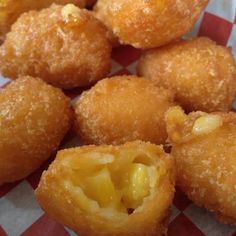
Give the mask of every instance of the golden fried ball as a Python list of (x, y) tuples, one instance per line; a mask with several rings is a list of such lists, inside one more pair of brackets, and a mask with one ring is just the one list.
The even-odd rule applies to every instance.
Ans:
[(193, 39), (179, 42), (168, 45), (161, 48), (148, 51), (142, 56), (138, 66), (138, 74), (156, 81), (158, 85), (173, 89), (176, 95), (175, 100), (187, 111), (193, 111), (200, 110), (208, 112), (217, 111), (229, 111), (232, 105), (236, 92), (236, 65), (230, 49), (218, 45), (210, 39), (203, 37)]
[(7, 182), (12, 182), (23, 178), (27, 176), (40, 166), (57, 149), (60, 142), (66, 133), (70, 125), (71, 113), (69, 99), (58, 89), (46, 84), (39, 79), (28, 77), (22, 77), (13, 82), (0, 92), (0, 179), (0, 185)]
[(177, 171), (177, 183), (193, 202), (201, 206), (205, 207), (211, 211), (215, 212), (219, 219), (225, 223), (236, 224), (236, 135), (236, 113), (213, 113), (195, 112), (191, 113), (187, 116), (179, 106), (169, 109), (166, 115), (167, 127), (169, 138), (173, 146), (172, 151), (172, 156), (176, 159)]
[(175, 178), (174, 163), (173, 158), (166, 154), (161, 147), (148, 143), (138, 141), (119, 146), (86, 146), (64, 150), (60, 151), (57, 155), (56, 159), (43, 174), (36, 192), (36, 197), (39, 203), (49, 216), (55, 219), (59, 222), (71, 228), (80, 235), (93, 236), (161, 236), (166, 235), (169, 215), (169, 210), (174, 194), (174, 182)]
[(117, 76), (112, 78), (103, 80), (99, 82), (92, 88), (88, 91), (83, 93), (79, 100), (75, 105), (76, 117), (76, 129), (83, 143), (90, 144), (121, 144), (129, 141), (138, 140), (149, 141), (156, 144), (160, 144), (165, 143), (167, 136), (164, 118), (164, 114), (169, 107), (172, 106), (173, 96), (170, 91), (156, 86), (153, 82), (145, 79), (134, 76)]
[(97, 13), (98, 16), (103, 22), (113, 33), (113, 34), (119, 38), (122, 44), (130, 44), (135, 47), (140, 48), (152, 48), (164, 45), (175, 39), (180, 37), (190, 30), (209, 1), (207, 0), (151, 0), (106, 0), (98, 0), (98, 1), (94, 9)]
[(84, 7), (85, 5), (85, 0), (0, 0), (0, 42), (4, 40), (6, 33), (10, 31), (11, 26), (23, 12), (26, 12), (30, 10), (36, 9), (40, 9), (48, 7), (53, 3), (59, 4), (63, 5), (68, 3), (72, 3), (80, 7)]
[(108, 74), (111, 66), (111, 46), (106, 36), (107, 31), (104, 25), (97, 20), (90, 12), (84, 9), (80, 9), (71, 4), (64, 6), (59, 6), (54, 4), (50, 8), (44, 9), (38, 12), (32, 11), (23, 14), (12, 27), (12, 31), (8, 34), (5, 42), (0, 48), (0, 70), (5, 77), (16, 78), (23, 75), (28, 75), (41, 78), (45, 81), (57, 87), (68, 89), (76, 87), (87, 86), (94, 83)]

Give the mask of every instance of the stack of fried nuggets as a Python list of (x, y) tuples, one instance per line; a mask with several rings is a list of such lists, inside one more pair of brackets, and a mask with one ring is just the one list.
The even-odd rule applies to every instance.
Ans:
[[(153, 1), (98, 0), (93, 11), (79, 8), (86, 5), (90, 7), (97, 1), (42, 1), (36, 4), (29, 0), (21, 0), (19, 4), (9, 7), (10, 1), (0, 1), (0, 36), (3, 42), (0, 48), (0, 71), (3, 75), (15, 80), (0, 92), (0, 184), (11, 182), (24, 178), (35, 170), (58, 149), (60, 143), (71, 127), (77, 132), (83, 146), (59, 151), (55, 160), (43, 174), (36, 192), (36, 198), (43, 209), (53, 218), (83, 235), (166, 235), (171, 205), (176, 184), (197, 204), (215, 212), (219, 219), (225, 223), (236, 224), (236, 167), (236, 114), (230, 111), (236, 92), (236, 65), (230, 49), (221, 46), (207, 38), (197, 38), (184, 41), (178, 38), (190, 30), (207, 4), (208, 0)], [(139, 76), (118, 76), (107, 78), (111, 65), (111, 50), (120, 44), (128, 44), (138, 48), (147, 49), (139, 60), (137, 71)], [(84, 92), (73, 107), (61, 89), (83, 88), (93, 86)], [(166, 148), (171, 146), (170, 154), (165, 152)]]

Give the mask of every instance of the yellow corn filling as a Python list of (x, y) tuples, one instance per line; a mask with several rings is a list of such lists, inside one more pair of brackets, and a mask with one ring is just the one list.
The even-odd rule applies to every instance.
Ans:
[(116, 190), (111, 178), (110, 174), (107, 168), (106, 167), (100, 171), (95, 175), (91, 177), (86, 178), (84, 184), (85, 185), (84, 190), (89, 198), (96, 200), (100, 206), (101, 207), (105, 208), (106, 207), (113, 207), (115, 208), (118, 204), (120, 199), (119, 198), (116, 192)]
[(98, 166), (98, 163), (93, 160), (91, 163), (91, 158), (86, 158), (86, 159), (82, 158), (80, 162), (88, 161), (87, 164), (96, 164), (96, 169), (90, 167), (90, 172), (85, 173), (80, 171), (80, 168), (74, 169), (74, 174), (71, 179), (72, 181), (73, 191), (76, 192), (76, 201), (80, 208), (85, 211), (90, 212), (98, 210), (98, 208), (110, 209), (127, 214), (134, 211), (137, 208), (143, 204), (144, 198), (149, 196), (151, 192), (151, 189), (156, 187), (158, 181), (157, 176), (157, 170), (154, 166), (150, 166), (140, 163), (131, 162), (128, 166), (127, 163), (122, 167), (114, 172), (111, 168), (110, 163), (102, 164)]
[(132, 208), (134, 209), (141, 205), (144, 197), (148, 196), (150, 189), (148, 170), (149, 167), (146, 166), (142, 164), (134, 163), (130, 166), (128, 173), (126, 173), (125, 186), (124, 190), (123, 191), (123, 197), (124, 205), (128, 208)]
[(74, 21), (78, 21), (78, 18), (80, 14), (80, 9), (74, 5), (72, 4), (68, 4), (64, 6), (61, 11), (61, 14), (65, 22)]
[(177, 106), (173, 107), (172, 107), (168, 110), (167, 115), (168, 120), (173, 121), (174, 121), (178, 124), (181, 125), (186, 121), (187, 117), (187, 116), (182, 109), (183, 108), (181, 108)]
[(215, 130), (222, 126), (222, 120), (220, 116), (216, 115), (208, 114), (206, 115), (201, 117), (196, 120), (193, 127), (192, 132), (193, 134), (197, 135), (201, 135), (210, 133)]

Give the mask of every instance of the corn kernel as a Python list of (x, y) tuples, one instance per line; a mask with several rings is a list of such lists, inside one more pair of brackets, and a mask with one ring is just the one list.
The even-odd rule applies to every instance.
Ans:
[(149, 180), (149, 176), (148, 167), (142, 164), (135, 163), (131, 165), (128, 175), (128, 178), (127, 185), (124, 190), (123, 200), (127, 208), (132, 208), (134, 209), (143, 203), (143, 198), (147, 196), (149, 193), (150, 189)]
[(114, 156), (110, 154), (104, 153), (93, 152), (90, 154), (86, 154), (87, 158), (88, 157), (96, 163), (104, 165), (105, 164), (112, 163), (114, 160)]
[(187, 116), (182, 109), (183, 108), (181, 108), (177, 106), (173, 107), (172, 107), (167, 111), (166, 115), (168, 120), (171, 120), (175, 122), (176, 124), (180, 124), (184, 123), (187, 117)]
[(196, 135), (208, 134), (209, 133), (215, 130), (221, 126), (222, 124), (222, 120), (220, 116), (216, 115), (206, 115), (201, 117), (196, 120), (192, 129), (192, 133)]
[(157, 186), (158, 180), (158, 173), (159, 175), (163, 175), (162, 174), (164, 175), (164, 172), (163, 168), (159, 170), (159, 171), (157, 174), (157, 170), (156, 167), (153, 166), (148, 168), (149, 180), (149, 184), (150, 188), (155, 188), (156, 184)]
[(92, 213), (93, 212), (97, 211), (99, 209), (98, 204), (87, 197), (80, 188), (77, 189), (73, 191), (78, 195), (78, 196), (76, 200), (76, 201), (80, 208), (81, 209), (84, 211)]
[(84, 211), (86, 212), (90, 212), (91, 213), (97, 211), (99, 208), (98, 204), (94, 201), (88, 198), (85, 194), (82, 189), (71, 184), (70, 182), (66, 181), (64, 184), (65, 188), (69, 190), (73, 194), (76, 204), (78, 204), (79, 208)]
[(115, 207), (117, 206), (119, 202), (119, 198), (116, 192), (115, 186), (114, 185), (111, 179), (110, 174), (107, 168), (104, 168), (95, 175), (90, 177), (86, 178), (85, 182), (84, 189), (88, 197), (96, 201), (97, 201), (100, 206), (105, 208), (108, 207)]
[(64, 6), (61, 11), (62, 16), (67, 23), (70, 20), (77, 20), (77, 18), (79, 15), (79, 8), (72, 4), (68, 4)]

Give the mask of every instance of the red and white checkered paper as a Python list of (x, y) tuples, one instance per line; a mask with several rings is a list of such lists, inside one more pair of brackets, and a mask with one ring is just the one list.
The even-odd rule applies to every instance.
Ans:
[[(36, 188), (42, 172), (54, 158), (49, 159), (41, 168), (24, 180), (14, 183), (5, 185), (0, 187), (0, 236), (63, 236), (76, 235), (75, 233), (59, 224), (45, 214), (40, 208), (34, 197), (34, 189)], [(188, 200), (186, 196), (177, 188), (176, 194), (172, 208), (172, 213), (171, 222), (169, 226), (168, 236), (236, 236), (236, 228), (231, 226), (225, 225), (218, 222), (211, 213), (202, 208), (196, 206)], [(185, 36), (188, 37), (193, 37), (198, 35), (203, 36), (208, 36), (222, 45), (231, 47), (236, 58), (236, 0), (211, 0), (208, 6), (201, 16), (199, 20), (192, 31)], [(123, 46), (113, 50), (113, 64), (112, 75), (117, 74), (135, 74), (137, 61), (142, 52), (129, 46)], [(61, 148), (76, 146), (79, 142), (73, 134), (69, 134), (63, 142)], [(75, 100), (81, 91), (79, 90), (74, 90), (66, 93), (72, 98), (72, 102)], [(0, 77), (0, 87), (10, 81)], [(234, 106), (236, 109), (236, 102)]]

